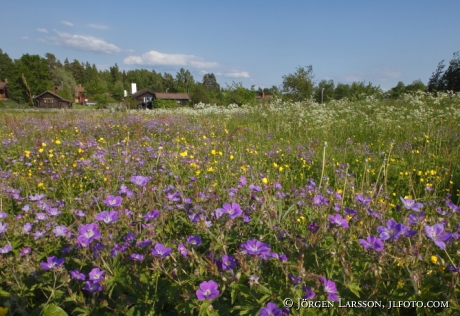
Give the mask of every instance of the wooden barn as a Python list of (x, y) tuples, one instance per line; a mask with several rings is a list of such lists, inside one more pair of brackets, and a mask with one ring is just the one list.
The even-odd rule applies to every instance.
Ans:
[(4, 100), (8, 98), (7, 87), (8, 82), (6, 78), (4, 82), (0, 82), (0, 100)]
[(181, 105), (186, 105), (190, 100), (189, 94), (183, 93), (172, 93), (156, 92), (150, 89), (145, 88), (136, 92), (131, 95), (132, 98), (136, 99), (137, 103), (139, 107), (148, 108), (152, 108), (153, 101), (156, 99), (163, 100), (173, 100), (177, 103)]
[(57, 108), (61, 109), (66, 108), (71, 108), (73, 102), (65, 99), (56, 94), (49, 91), (45, 91), (39, 95), (34, 97), (34, 104), (36, 107), (43, 108)]

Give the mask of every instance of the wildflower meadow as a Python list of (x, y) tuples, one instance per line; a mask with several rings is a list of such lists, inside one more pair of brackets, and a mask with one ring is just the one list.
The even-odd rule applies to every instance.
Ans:
[(223, 107), (199, 104), (192, 108), (160, 109), (149, 111), (62, 110), (9, 110), (0, 114), (0, 315), (443, 315), (460, 314), (458, 281), (460, 268), (459, 248), (460, 228), (460, 94), (440, 93), (437, 97), (419, 92), (398, 101), (376, 100), (371, 97), (356, 102), (338, 101), (321, 104), (305, 102), (293, 103), (277, 100), (261, 105)]

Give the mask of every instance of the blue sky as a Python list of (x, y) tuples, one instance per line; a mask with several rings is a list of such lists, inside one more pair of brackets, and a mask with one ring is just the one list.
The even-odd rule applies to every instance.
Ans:
[(460, 1), (393, 0), (379, 1), (339, 1), (263, 0), (206, 1), (202, 0), (124, 1), (87, 0), (73, 1), (2, 1), (0, 12), (2, 24), (0, 48), (12, 58), (17, 59), (26, 53), (43, 55), (48, 52), (55, 54), (61, 62), (65, 59), (94, 63), (100, 69), (107, 69), (117, 63), (120, 69), (142, 68), (174, 74), (182, 67), (191, 71), (196, 81), (201, 81), (204, 73), (214, 73), (221, 86), (234, 82), (242, 82), (244, 86), (269, 87), (282, 84), (282, 76), (295, 72), (296, 67), (312, 65), (316, 81), (324, 79), (345, 83), (356, 81), (372, 82), (385, 90), (394, 87), (400, 80), (407, 84), (419, 78), (426, 84), (439, 62), (444, 58), (448, 64), (454, 52), (460, 50)]

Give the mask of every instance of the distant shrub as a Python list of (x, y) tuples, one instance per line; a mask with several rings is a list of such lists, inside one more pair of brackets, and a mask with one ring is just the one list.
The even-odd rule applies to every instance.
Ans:
[(182, 106), (179, 104), (174, 100), (163, 100), (155, 99), (153, 102), (153, 108), (176, 108)]

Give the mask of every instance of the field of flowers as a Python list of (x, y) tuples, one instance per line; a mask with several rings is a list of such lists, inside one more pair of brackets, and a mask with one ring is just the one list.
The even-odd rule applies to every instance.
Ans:
[(456, 315), (460, 314), (458, 279), (460, 268), (460, 207), (460, 95), (444, 94), (435, 97), (419, 93), (397, 102), (366, 100), (355, 102), (339, 101), (324, 105), (275, 101), (268, 105), (220, 107), (200, 104), (191, 109), (115, 112), (103, 111), (9, 111), (0, 114), (0, 315), (407, 315)]

